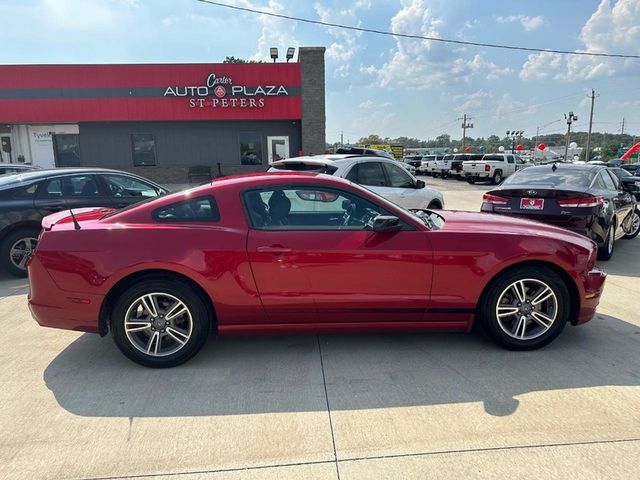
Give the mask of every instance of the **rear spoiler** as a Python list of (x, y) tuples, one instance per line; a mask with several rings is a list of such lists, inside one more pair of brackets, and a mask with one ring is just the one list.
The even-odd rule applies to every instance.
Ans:
[(68, 223), (75, 223), (73, 216), (79, 222), (93, 220), (97, 220), (101, 218), (105, 215), (115, 210), (114, 208), (98, 207), (87, 207), (70, 210), (66, 210), (54, 213), (43, 218), (41, 225), (44, 230), (51, 230), (54, 225)]

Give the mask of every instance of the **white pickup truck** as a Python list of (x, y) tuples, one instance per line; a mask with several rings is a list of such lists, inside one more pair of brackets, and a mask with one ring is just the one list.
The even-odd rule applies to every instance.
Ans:
[(503, 179), (509, 176), (518, 170), (527, 166), (523, 159), (516, 155), (503, 153), (484, 155), (480, 161), (464, 161), (462, 165), (463, 174), (468, 183), (472, 184), (478, 181), (490, 181), (496, 185), (502, 182)]

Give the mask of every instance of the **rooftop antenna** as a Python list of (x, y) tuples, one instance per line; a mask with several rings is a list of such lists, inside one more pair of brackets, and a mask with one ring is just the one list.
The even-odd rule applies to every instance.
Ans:
[(69, 211), (73, 221), (75, 230), (80, 230), (81, 228), (81, 227), (74, 214), (71, 209)]

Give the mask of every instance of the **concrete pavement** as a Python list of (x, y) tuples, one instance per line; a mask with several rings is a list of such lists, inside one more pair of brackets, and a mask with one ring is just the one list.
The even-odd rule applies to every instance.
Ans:
[[(379, 335), (231, 338), (211, 341), (195, 359), (180, 368), (159, 371), (142, 368), (126, 360), (107, 337), (39, 328), (27, 313), (26, 281), (0, 277), (0, 456), (0, 478), (120, 478), (127, 477), (205, 479), (303, 478), (307, 479), (484, 478), (633, 478), (640, 452), (640, 321), (636, 313), (640, 304), (640, 239), (618, 242), (612, 261), (601, 264), (610, 274), (597, 319), (579, 328), (569, 326), (553, 344), (537, 352), (505, 352), (477, 335)], [(484, 186), (426, 178), (443, 191), (448, 208), (478, 210)]]

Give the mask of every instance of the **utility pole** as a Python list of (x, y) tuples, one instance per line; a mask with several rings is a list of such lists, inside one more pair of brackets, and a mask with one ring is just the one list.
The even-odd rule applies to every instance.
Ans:
[(625, 125), (625, 119), (623, 116), (621, 127), (621, 134), (624, 135)]
[(345, 146), (344, 145), (343, 136), (343, 131), (341, 131), (340, 134), (340, 139), (341, 147)]
[(570, 139), (571, 125), (573, 121), (577, 121), (579, 119), (578, 118), (573, 112), (569, 112), (569, 115), (565, 114), (564, 116), (566, 120), (568, 126), (566, 138), (565, 153), (564, 157), (565, 161), (567, 161), (568, 151)]
[(591, 100), (590, 116), (588, 132), (587, 141), (586, 143), (585, 162), (588, 162), (590, 159), (590, 143), (592, 131), (593, 116), (595, 95), (595, 92), (592, 88), (591, 94), (589, 97)]
[(467, 114), (464, 114), (463, 117), (457, 119), (459, 120), (463, 120), (463, 122), (461, 126), (463, 130), (462, 143), (462, 149), (461, 153), (464, 153), (466, 146), (465, 140), (466, 136), (466, 129), (470, 128), (469, 129), (474, 127), (473, 123), (468, 123), (468, 120), (471, 120), (471, 117), (467, 117)]

